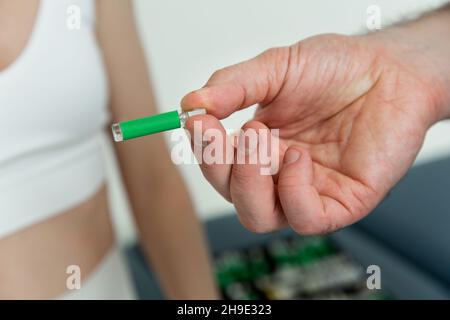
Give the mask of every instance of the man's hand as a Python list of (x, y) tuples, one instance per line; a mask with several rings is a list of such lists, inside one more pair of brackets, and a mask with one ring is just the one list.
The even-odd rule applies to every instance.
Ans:
[[(244, 226), (255, 232), (267, 232), (288, 225), (301, 234), (316, 234), (330, 232), (355, 222), (370, 212), (410, 167), (420, 149), (428, 128), (444, 116), (440, 107), (443, 88), (442, 79), (435, 75), (432, 63), (406, 45), (399, 44), (388, 37), (324, 35), (308, 39), (290, 47), (271, 49), (251, 60), (215, 72), (204, 87), (185, 96), (182, 102), (183, 109), (206, 107), (209, 115), (193, 118), (203, 122), (203, 132), (209, 128), (224, 129), (218, 120), (226, 117), (237, 110), (256, 104), (260, 104), (253, 120), (244, 125), (244, 130), (265, 128), (280, 129), (280, 154), (283, 162), (277, 176), (261, 176), (258, 164), (201, 164), (202, 173), (220, 193), (234, 204)], [(193, 121), (189, 121), (188, 130), (193, 131)]]

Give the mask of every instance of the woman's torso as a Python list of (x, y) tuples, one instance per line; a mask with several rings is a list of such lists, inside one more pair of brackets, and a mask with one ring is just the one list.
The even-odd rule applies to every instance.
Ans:
[[(94, 268), (113, 244), (113, 234), (108, 213), (101, 156), (98, 144), (98, 135), (107, 120), (107, 83), (95, 37), (95, 13), (93, 0), (68, 1), (34, 0), (0, 0), (0, 112), (0, 117), (4, 124), (0, 130), (0, 228), (0, 298), (49, 298), (57, 296), (66, 290), (67, 268), (70, 264), (80, 266), (83, 280)], [(79, 30), (76, 21), (78, 12), (82, 18)]]

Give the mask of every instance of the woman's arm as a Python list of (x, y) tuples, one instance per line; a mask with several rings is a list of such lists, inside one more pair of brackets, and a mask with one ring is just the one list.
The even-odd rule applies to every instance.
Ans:
[[(214, 283), (211, 268), (201, 227), (196, 217), (186, 189), (181, 178), (172, 163), (164, 142), (163, 137), (159, 135), (115, 145), (121, 169), (137, 223), (140, 240), (148, 258), (159, 277), (162, 287), (169, 299), (194, 299), (218, 297)], [(140, 117), (156, 112), (155, 103), (148, 75), (145, 60), (134, 24), (132, 5), (129, 0), (98, 0), (98, 35), (107, 68), (111, 89), (110, 104), (114, 120), (118, 121)]]

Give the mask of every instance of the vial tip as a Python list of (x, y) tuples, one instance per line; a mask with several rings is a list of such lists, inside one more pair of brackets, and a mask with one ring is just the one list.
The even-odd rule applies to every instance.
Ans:
[(123, 134), (119, 123), (116, 123), (112, 125), (112, 131), (115, 143), (116, 142), (122, 142), (123, 140)]
[(194, 109), (190, 111), (187, 112), (189, 117), (200, 115), (202, 115), (206, 114), (206, 109), (202, 108), (197, 108), (199, 109)]

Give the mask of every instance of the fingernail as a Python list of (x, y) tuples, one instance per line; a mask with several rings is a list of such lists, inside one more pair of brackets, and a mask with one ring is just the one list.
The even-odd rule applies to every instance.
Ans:
[(294, 149), (290, 149), (285, 153), (283, 161), (285, 165), (286, 164), (291, 164), (295, 162), (299, 159), (301, 155), (300, 152)]

